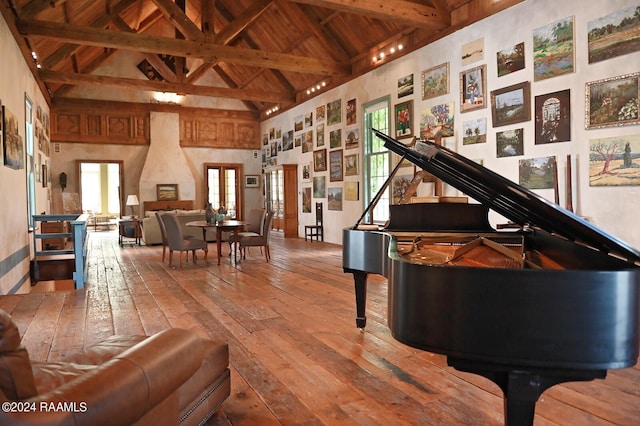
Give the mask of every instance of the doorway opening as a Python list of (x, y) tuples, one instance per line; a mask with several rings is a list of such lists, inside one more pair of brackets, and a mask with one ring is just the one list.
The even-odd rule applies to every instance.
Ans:
[(87, 212), (97, 216), (121, 217), (123, 214), (123, 202), (121, 190), (123, 187), (123, 165), (122, 161), (78, 160), (77, 163), (77, 175), (80, 183), (79, 187), (81, 208), (83, 212)]

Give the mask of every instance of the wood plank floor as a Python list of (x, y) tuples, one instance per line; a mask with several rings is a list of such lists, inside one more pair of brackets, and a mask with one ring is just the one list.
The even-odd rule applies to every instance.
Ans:
[[(255, 247), (244, 262), (233, 266), (225, 246), (222, 264), (216, 265), (213, 245), (208, 263), (186, 264), (183, 269), (173, 269), (161, 261), (161, 247), (118, 246), (116, 232), (90, 232), (89, 278), (86, 290), (0, 296), (0, 307), (13, 315), (32, 359), (55, 361), (111, 334), (152, 334), (168, 327), (190, 328), (203, 336), (224, 336), (230, 343), (232, 394), (209, 424), (223, 425), (454, 425), (503, 425), (503, 398), (498, 386), (479, 376), (463, 373), (446, 366), (445, 357), (407, 347), (392, 338), (386, 325), (386, 280), (381, 277), (370, 277), (367, 311), (368, 325), (364, 334), (355, 327), (355, 308), (352, 277), (342, 272), (341, 246), (281, 237), (277, 232), (272, 239), (270, 264)], [(638, 425), (640, 420), (640, 368), (611, 371), (605, 380), (558, 385), (543, 393), (537, 405), (535, 425)]]

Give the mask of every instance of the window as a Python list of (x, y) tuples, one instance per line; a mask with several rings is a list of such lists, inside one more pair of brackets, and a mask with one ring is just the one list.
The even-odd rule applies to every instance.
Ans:
[[(33, 216), (36, 212), (35, 199), (35, 162), (34, 149), (33, 116), (33, 108), (32, 101), (25, 94), (25, 123), (26, 145), (27, 177), (27, 202), (28, 226), (31, 231), (34, 227)], [(42, 179), (46, 179), (44, 175)]]
[[(369, 129), (374, 128), (388, 135), (390, 127), (389, 107), (390, 101), (387, 97), (364, 105), (364, 154), (364, 197), (365, 205), (369, 205), (389, 176), (391, 168), (391, 154), (384, 146), (383, 141), (374, 135)], [(373, 209), (372, 216), (365, 218), (368, 223), (385, 223), (389, 217), (390, 191), (387, 187)]]
[(121, 207), (120, 192), (122, 185), (122, 175), (121, 177), (122, 166), (122, 162), (100, 162), (80, 161), (78, 165), (79, 170), (82, 211), (90, 211), (95, 214), (115, 216), (119, 216)]
[(227, 214), (234, 218), (240, 218), (241, 207), (240, 202), (241, 198), (240, 194), (241, 186), (239, 182), (243, 166), (239, 165), (211, 164), (205, 164), (206, 188), (206, 196), (207, 202), (211, 203), (213, 208), (217, 210), (223, 205), (227, 210)]

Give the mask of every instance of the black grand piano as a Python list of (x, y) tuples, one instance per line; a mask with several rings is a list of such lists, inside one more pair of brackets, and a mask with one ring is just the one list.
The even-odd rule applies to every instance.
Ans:
[[(608, 370), (635, 366), (638, 357), (640, 298), (640, 252), (578, 216), (468, 159), (432, 142), (424, 141), (411, 148), (372, 128), (388, 149), (469, 196), (478, 203), (432, 203), (391, 205), (389, 223), (377, 229), (361, 223), (367, 210), (354, 227), (343, 230), (343, 269), (354, 275), (357, 311), (356, 326), (364, 330), (367, 274), (381, 274), (388, 278), (388, 325), (394, 338), (412, 347), (446, 355), (448, 364), (456, 369), (481, 375), (495, 382), (504, 392), (505, 425), (533, 425), (536, 400), (544, 390), (558, 383), (604, 378)], [(494, 230), (487, 219), (490, 208), (517, 225), (515, 229)]]

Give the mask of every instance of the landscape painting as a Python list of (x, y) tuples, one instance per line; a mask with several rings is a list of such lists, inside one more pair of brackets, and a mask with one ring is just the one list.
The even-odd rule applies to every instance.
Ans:
[(529, 82), (524, 82), (515, 85), (495, 90), (491, 92), (492, 116), (493, 126), (496, 127), (530, 120), (530, 86)]
[(327, 104), (327, 124), (332, 125), (337, 124), (341, 122), (341, 99), (337, 99)]
[(342, 205), (343, 191), (342, 187), (333, 187), (328, 189), (328, 210), (342, 211)]
[(399, 78), (397, 83), (398, 89), (398, 98), (414, 94), (414, 81), (413, 74), (410, 74), (403, 77)]
[(422, 72), (422, 98), (423, 100), (432, 98), (449, 93), (449, 64), (448, 62), (426, 70)]
[(437, 136), (444, 137), (449, 137), (454, 135), (454, 102), (436, 105), (427, 110), (422, 111), (420, 125), (420, 137), (423, 139), (433, 138)]
[(509, 130), (496, 133), (497, 158), (522, 155), (524, 154), (524, 129), (520, 128), (518, 129)]
[(590, 140), (589, 169), (589, 186), (635, 186), (640, 185), (640, 134), (594, 139)]
[(636, 124), (640, 123), (639, 114), (639, 85), (640, 73), (630, 74), (586, 83), (586, 109), (587, 114), (585, 116), (587, 129)]
[(544, 157), (520, 160), (519, 163), (519, 184), (524, 187), (530, 189), (551, 189), (555, 188), (556, 174), (556, 160), (555, 156), (547, 156), (549, 157)]
[(588, 62), (592, 63), (605, 60), (635, 52), (640, 51), (640, 5), (636, 5), (613, 13), (595, 20), (588, 22), (587, 26), (588, 34)]
[(510, 48), (499, 51), (496, 53), (498, 74), (499, 77), (521, 70), (525, 68), (525, 53), (524, 42), (521, 42)]
[(463, 145), (468, 145), (486, 142), (486, 118), (479, 118), (477, 119), (463, 122)]
[(573, 72), (574, 68), (574, 21), (573, 17), (568, 17), (563, 19), (556, 21), (534, 30), (533, 37), (534, 77), (534, 81), (537, 81)]
[(5, 166), (15, 169), (24, 169), (24, 145), (22, 137), (19, 134), (19, 122), (17, 117), (10, 109), (3, 105), (2, 110), (3, 125), (2, 126), (4, 146), (3, 145), (4, 163)]

